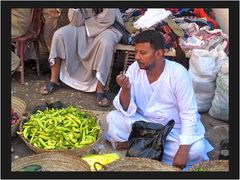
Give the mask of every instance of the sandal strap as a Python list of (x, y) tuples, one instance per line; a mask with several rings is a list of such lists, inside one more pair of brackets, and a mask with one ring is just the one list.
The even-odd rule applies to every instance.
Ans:
[[(105, 107), (109, 106), (109, 102), (107, 97), (106, 92), (96, 92), (97, 105), (102, 106), (100, 107)], [(105, 99), (108, 100), (104, 102), (103, 100)]]
[(61, 86), (53, 82), (49, 81), (46, 85), (46, 89), (48, 93), (52, 93), (53, 92)]
[(105, 98), (107, 98), (107, 96), (105, 92), (96, 92), (96, 96), (97, 100), (101, 101)]

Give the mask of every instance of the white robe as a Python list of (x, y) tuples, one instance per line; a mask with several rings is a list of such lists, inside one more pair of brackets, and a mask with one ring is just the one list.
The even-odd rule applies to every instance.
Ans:
[(109, 113), (106, 119), (108, 126), (108, 134), (114, 147), (114, 142), (120, 142), (127, 141), (130, 133), (132, 124), (136, 121), (141, 120), (149, 122), (161, 123), (161, 124), (166, 125), (168, 121), (172, 119), (175, 121), (175, 125), (167, 137), (163, 158), (163, 162), (171, 165), (174, 157), (179, 145), (191, 145), (189, 156), (191, 155), (188, 165), (191, 165), (201, 161), (208, 160), (207, 152), (211, 151), (213, 148), (204, 137), (205, 130), (203, 125), (200, 120), (200, 116), (198, 113), (196, 99), (194, 93), (190, 76), (184, 67), (176, 62), (170, 61), (165, 59), (166, 63), (163, 72), (157, 80), (151, 84), (149, 82), (145, 70), (140, 69), (136, 61), (128, 69), (126, 74), (129, 78), (131, 85), (131, 100), (127, 111), (123, 110), (119, 99), (120, 91), (113, 101), (116, 110)]

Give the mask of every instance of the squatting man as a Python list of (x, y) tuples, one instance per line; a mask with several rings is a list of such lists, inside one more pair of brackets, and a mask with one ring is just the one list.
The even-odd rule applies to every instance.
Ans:
[(186, 69), (181, 64), (168, 60), (164, 58), (164, 38), (160, 32), (153, 30), (146, 30), (135, 36), (135, 57), (136, 61), (128, 68), (126, 74), (120, 73), (116, 78), (117, 83), (120, 87), (119, 93), (114, 99), (113, 104), (116, 109), (107, 114), (106, 120), (108, 128), (107, 133), (105, 137), (109, 140), (114, 148), (119, 149), (126, 149), (128, 146), (128, 138), (131, 131), (132, 125), (135, 121), (143, 120), (147, 122), (161, 123), (162, 125), (166, 125), (168, 121), (172, 119), (175, 121), (175, 125), (167, 137), (162, 161), (164, 163), (178, 167), (184, 170), (199, 162), (209, 160), (207, 153), (214, 149), (204, 137), (205, 129), (201, 121), (198, 112), (196, 100), (194, 93), (191, 79)]

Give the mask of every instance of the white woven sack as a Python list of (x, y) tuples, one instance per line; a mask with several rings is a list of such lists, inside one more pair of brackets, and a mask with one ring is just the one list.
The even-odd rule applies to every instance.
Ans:
[(213, 99), (211, 109), (210, 107), (209, 113), (212, 117), (223, 120), (228, 121), (229, 119), (229, 82), (228, 65), (228, 61), (225, 61), (221, 69), (221, 71), (218, 75), (216, 82), (216, 86), (215, 95)]

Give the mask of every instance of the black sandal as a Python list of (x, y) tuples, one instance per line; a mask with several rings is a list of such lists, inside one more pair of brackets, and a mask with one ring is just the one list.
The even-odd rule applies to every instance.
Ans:
[(107, 96), (105, 92), (96, 92), (96, 96), (97, 104), (98, 106), (105, 107), (109, 106), (109, 102)]
[(57, 84), (53, 82), (49, 81), (50, 82), (47, 82), (45, 86), (41, 88), (40, 93), (40, 94), (45, 95), (46, 95), (50, 94), (54, 92), (61, 87), (61, 86), (60, 82), (59, 84)]

